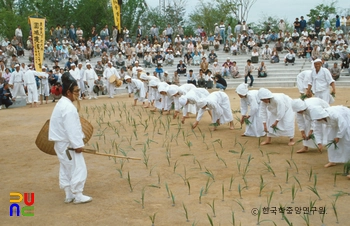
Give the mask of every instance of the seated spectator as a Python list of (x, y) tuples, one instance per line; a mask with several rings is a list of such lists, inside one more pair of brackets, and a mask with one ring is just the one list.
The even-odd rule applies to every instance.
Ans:
[(164, 60), (164, 58), (162, 54), (161, 55), (161, 51), (158, 51), (157, 55), (155, 57), (155, 62), (154, 63), (158, 64), (162, 64)]
[(330, 70), (330, 72), (334, 80), (337, 80), (340, 76), (340, 72), (341, 72), (340, 68), (339, 68), (337, 63), (335, 61), (334, 65)]
[(174, 52), (175, 50), (175, 55), (173, 56), (178, 57), (182, 57), (183, 53), (183, 47), (181, 43), (182, 42), (177, 42), (175, 48)]
[(233, 55), (237, 55), (238, 51), (238, 47), (236, 42), (233, 42), (230, 48), (231, 54)]
[(212, 89), (213, 87), (213, 82), (212, 73), (209, 69), (208, 72), (206, 76), (205, 75), (206, 84), (206, 88), (208, 89)]
[(118, 55), (115, 62), (118, 69), (121, 67), (124, 67), (125, 66), (125, 62), (124, 58), (122, 54), (122, 52), (118, 52)]
[(328, 61), (330, 59), (331, 55), (331, 49), (329, 45), (327, 45), (323, 53), (322, 54), (322, 58)]
[(224, 44), (224, 49), (223, 47), (224, 52), (228, 53), (230, 50), (229, 40), (227, 38)]
[(221, 90), (225, 90), (227, 87), (227, 83), (225, 79), (223, 78), (222, 77), (220, 74), (216, 74), (214, 79), (216, 84), (216, 88), (220, 89)]
[(232, 65), (230, 69), (231, 74), (233, 78), (240, 78), (238, 66), (236, 65), (236, 61), (234, 61), (233, 60)]
[(150, 68), (153, 66), (152, 57), (149, 53), (150, 52), (145, 52), (144, 60), (143, 62), (145, 66), (145, 68), (149, 67)]
[(295, 55), (293, 51), (294, 50), (289, 50), (289, 53), (286, 54), (284, 58), (284, 62), (287, 67), (289, 63), (293, 63), (291, 64), (294, 65), (295, 59)]
[(211, 71), (213, 75), (220, 74), (221, 74), (221, 68), (218, 64), (218, 62), (214, 62), (212, 67)]
[(170, 65), (172, 66), (174, 62), (174, 57), (172, 49), (171, 51), (170, 49), (168, 54), (166, 54), (165, 59), (165, 65)]
[(54, 102), (62, 97), (62, 87), (60, 83), (57, 83), (51, 87), (51, 94), (53, 98), (53, 101), (51, 102)]
[(281, 39), (278, 39), (277, 43), (275, 45), (276, 50), (280, 52), (283, 50), (283, 42), (282, 44)]
[(321, 54), (320, 53), (319, 48), (317, 43), (315, 43), (312, 51), (311, 52), (311, 57), (314, 59), (320, 58)]
[(197, 66), (200, 65), (200, 61), (201, 59), (199, 54), (197, 53), (199, 52), (195, 52), (194, 56), (193, 57), (193, 65)]
[(156, 78), (157, 76), (160, 81), (164, 81), (163, 74), (164, 76), (164, 72), (161, 64), (158, 64), (156, 68), (155, 67)]
[(247, 44), (247, 46), (250, 52), (251, 50), (252, 52), (252, 50), (255, 45), (255, 43), (252, 38), (250, 38)]
[(300, 45), (297, 51), (298, 58), (304, 58), (305, 56), (304, 48), (303, 45)]
[(200, 65), (200, 68), (204, 74), (207, 74), (208, 69), (209, 65), (207, 61), (206, 62), (206, 57), (204, 56), (202, 56), (202, 61)]
[(177, 73), (180, 77), (181, 74), (184, 74), (186, 77), (186, 72), (187, 68), (185, 64), (184, 64), (182, 60), (180, 60), (178, 65), (177, 66)]
[(221, 72), (222, 77), (228, 77), (230, 74), (230, 69), (233, 64), (230, 60), (230, 58), (226, 58), (228, 59), (223, 63), (222, 68), (222, 74)]
[(341, 69), (343, 72), (344, 68), (349, 70), (348, 71), (348, 72), (350, 76), (350, 66), (349, 68), (350, 62), (350, 54), (349, 52), (346, 59), (342, 59)]
[(206, 80), (205, 75), (202, 70), (201, 68), (197, 77), (197, 79), (198, 87), (203, 88), (207, 87), (206, 86)]
[(163, 80), (165, 82), (170, 85), (172, 84), (172, 79), (168, 72), (169, 71), (164, 71)]
[(180, 83), (180, 78), (177, 71), (174, 71), (174, 75), (172, 80), (172, 84), (178, 85), (179, 87)]
[(275, 47), (272, 52), (271, 59), (271, 63), (279, 63), (279, 57), (278, 52)]
[(7, 108), (13, 104), (12, 99), (11, 101), (12, 97), (9, 87), (9, 85), (6, 81), (1, 88), (0, 86), (0, 110), (2, 107), (2, 105), (5, 105), (6, 109)]
[(218, 38), (215, 38), (215, 40), (213, 44), (214, 46), (215, 51), (218, 51), (220, 46), (220, 42)]
[(258, 53), (256, 49), (253, 49), (253, 52), (251, 54), (251, 59), (252, 63), (258, 63), (259, 61), (259, 51)]
[(262, 61), (260, 66), (258, 68), (258, 78), (261, 77), (267, 77), (267, 71), (266, 67), (264, 63), (264, 61)]
[(101, 61), (97, 61), (97, 63), (94, 68), (95, 71), (97, 75), (101, 77), (102, 75), (103, 77), (104, 68)]
[(265, 60), (270, 60), (271, 58), (272, 51), (269, 47), (269, 45), (265, 45), (265, 47), (262, 51), (262, 58)]
[(187, 75), (187, 83), (190, 83), (196, 86), (197, 86), (196, 81), (196, 79), (194, 75), (193, 74), (193, 70), (191, 69)]
[(187, 51), (187, 52), (184, 57), (184, 63), (188, 65), (192, 65), (192, 61), (193, 59), (192, 55), (190, 51)]
[(208, 56), (209, 58), (209, 62), (210, 64), (214, 63), (214, 62), (217, 58), (217, 54), (213, 51), (215, 50), (211, 50), (211, 51)]
[(311, 43), (308, 43), (304, 50), (304, 54), (307, 59), (310, 59), (311, 58), (311, 54), (313, 49), (310, 44)]
[(209, 41), (208, 41), (206, 36), (205, 35), (201, 43), (203, 47), (204, 50), (208, 50), (209, 52)]

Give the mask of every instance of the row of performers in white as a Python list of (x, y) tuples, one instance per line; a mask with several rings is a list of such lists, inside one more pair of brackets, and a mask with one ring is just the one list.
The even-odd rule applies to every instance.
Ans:
[[(273, 93), (267, 89), (263, 88), (256, 90), (248, 90), (247, 84), (242, 84), (237, 87), (236, 91), (241, 100), (241, 124), (246, 123), (245, 132), (241, 136), (261, 137), (266, 135), (266, 140), (261, 143), (262, 145), (271, 144), (271, 137), (289, 137), (288, 145), (294, 145), (295, 125), (295, 113), (297, 113), (297, 123), (303, 139), (303, 146), (297, 153), (307, 152), (310, 148), (319, 150), (321, 152), (327, 145), (329, 158), (329, 163), (325, 167), (333, 166), (337, 163), (343, 163), (350, 160), (350, 150), (346, 148), (350, 145), (350, 127), (348, 126), (350, 122), (350, 109), (342, 106), (336, 106), (332, 107), (325, 101), (316, 97), (308, 98), (304, 100), (298, 99), (293, 100), (288, 96), (282, 93)], [(125, 79), (128, 84), (129, 98), (133, 92), (135, 106), (138, 100), (143, 103), (145, 107), (154, 107), (153, 111), (158, 111), (169, 114), (172, 104), (174, 105), (174, 118), (179, 116), (181, 109), (183, 114), (182, 121), (183, 124), (189, 113), (197, 114), (193, 129), (197, 126), (206, 110), (211, 115), (213, 127), (215, 131), (219, 125), (228, 123), (230, 129), (233, 129), (233, 117), (229, 97), (225, 92), (219, 91), (209, 93), (205, 88), (197, 88), (191, 84), (185, 84), (180, 86), (174, 85), (169, 85), (164, 82), (160, 82), (158, 78), (141, 73), (140, 79), (136, 79), (126, 76)]]

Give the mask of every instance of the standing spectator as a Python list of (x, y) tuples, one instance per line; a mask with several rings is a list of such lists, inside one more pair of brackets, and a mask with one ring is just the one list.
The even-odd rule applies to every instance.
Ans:
[(328, 17), (325, 17), (324, 26), (325, 31), (327, 34), (330, 30), (331, 26), (329, 19), (328, 21)]
[(177, 33), (180, 37), (182, 40), (184, 37), (184, 30), (181, 26), (180, 24), (177, 29)]
[(284, 33), (286, 29), (286, 25), (283, 19), (280, 19), (280, 22), (278, 24), (278, 29)]
[(224, 44), (226, 40), (225, 31), (225, 26), (223, 21), (221, 21), (219, 26), (220, 30), (220, 36), (222, 37), (222, 41), (221, 44)]
[(294, 25), (294, 29), (299, 33), (300, 33), (300, 25), (299, 18), (296, 18), (293, 24)]
[(330, 72), (334, 80), (337, 80), (340, 76), (340, 68), (338, 66), (337, 62), (335, 62), (334, 65), (330, 70)]
[(20, 66), (21, 65), (17, 64), (15, 66), (15, 70), (16, 71), (12, 72), (10, 79), (9, 84), (12, 88), (11, 92), (13, 96), (12, 98), (13, 102), (17, 97), (21, 97), (26, 96), (25, 93), (25, 91), (23, 85), (23, 73), (24, 72), (20, 71)]
[(78, 26), (76, 31), (76, 35), (78, 40), (82, 39), (83, 35), (83, 30), (79, 27), (81, 26)]
[(166, 31), (166, 35), (168, 38), (169, 42), (172, 42), (173, 29), (172, 28), (170, 24), (170, 22), (167, 26)]
[(345, 15), (343, 15), (340, 20), (340, 26), (343, 31), (343, 33), (346, 33), (346, 21), (347, 21), (345, 17), (343, 16)]
[(76, 31), (73, 24), (70, 26), (69, 33), (69, 38), (75, 42), (77, 41), (76, 38)]
[(314, 24), (314, 28), (317, 36), (320, 31), (322, 24), (322, 20), (321, 22), (320, 16), (318, 16)]
[(301, 16), (300, 23), (300, 31), (305, 31), (303, 30), (307, 27), (307, 23), (303, 16)]
[(255, 66), (251, 65), (251, 60), (247, 60), (247, 65), (245, 67), (245, 82), (247, 85), (248, 77), (250, 78), (250, 85), (248, 86), (253, 87), (254, 77), (253, 79), (252, 72), (254, 71), (254, 67)]
[(200, 68), (199, 73), (197, 77), (198, 87), (200, 87), (205, 88), (206, 86), (205, 73), (204, 75), (202, 68), (201, 70)]
[(336, 25), (335, 23), (336, 30), (339, 26), (340, 28), (340, 20), (339, 15), (336, 15)]
[(23, 35), (20, 25), (17, 25), (17, 27), (15, 31), (15, 35), (19, 43), (23, 44)]

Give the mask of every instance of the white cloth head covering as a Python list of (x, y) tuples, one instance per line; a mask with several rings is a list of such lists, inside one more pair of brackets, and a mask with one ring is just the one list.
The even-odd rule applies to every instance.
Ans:
[(185, 96), (181, 96), (179, 99), (179, 103), (183, 108), (187, 103), (187, 97)]
[(198, 108), (202, 108), (207, 105), (207, 101), (204, 99), (199, 99), (201, 100), (197, 101), (197, 106)]
[(259, 99), (266, 99), (273, 98), (273, 95), (271, 91), (265, 88), (260, 88), (258, 92), (258, 95)]
[(180, 88), (176, 85), (169, 85), (168, 92), (167, 90), (168, 95), (173, 96), (178, 93), (179, 89)]
[(168, 84), (164, 82), (160, 82), (158, 85), (158, 90), (159, 94), (161, 92), (167, 92), (169, 85)]
[(296, 99), (292, 100), (292, 108), (294, 112), (299, 112), (304, 110), (308, 107), (307, 106), (303, 100), (299, 99)]
[(130, 79), (132, 78), (128, 75), (127, 74), (124, 78), (125, 80)]
[(75, 65), (77, 64), (73, 63), (69, 66), (73, 67), (71, 66), (77, 66)]
[(159, 80), (150, 80), (149, 85), (149, 86), (153, 87), (158, 85), (160, 82)]
[(248, 91), (249, 91), (248, 88), (248, 84), (243, 83), (239, 85), (236, 89), (236, 93), (240, 94), (238, 95), (243, 95), (243, 96), (247, 95)]
[(148, 77), (146, 73), (142, 73), (140, 76), (140, 79), (145, 80), (149, 80), (149, 75)]
[(313, 61), (313, 63), (320, 62), (322, 62), (321, 59), (317, 59)]
[(315, 106), (315, 107), (310, 109), (310, 114), (311, 120), (315, 120), (325, 118), (329, 116), (329, 115), (325, 109), (324, 109), (320, 106)]

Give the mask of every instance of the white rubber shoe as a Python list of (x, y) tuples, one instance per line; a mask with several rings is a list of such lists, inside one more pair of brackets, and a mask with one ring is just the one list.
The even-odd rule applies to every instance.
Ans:
[(88, 203), (92, 201), (92, 197), (86, 196), (81, 193), (78, 194), (77, 193), (73, 202), (75, 204), (81, 204)]

